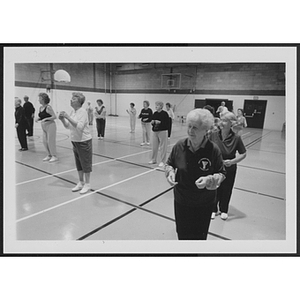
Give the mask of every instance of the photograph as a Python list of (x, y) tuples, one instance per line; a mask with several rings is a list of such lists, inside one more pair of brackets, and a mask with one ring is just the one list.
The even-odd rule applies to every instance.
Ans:
[(4, 190), (3, 205), (4, 209), (3, 254), (136, 255), (181, 255), (266, 255), (295, 254), (297, 250), (296, 163), (296, 135), (297, 47), (289, 45), (142, 45), (50, 45), (9, 45), (3, 47)]

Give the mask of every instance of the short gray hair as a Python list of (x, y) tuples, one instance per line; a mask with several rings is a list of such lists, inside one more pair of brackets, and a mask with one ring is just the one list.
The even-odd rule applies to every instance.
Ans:
[(211, 129), (214, 123), (214, 118), (210, 111), (206, 109), (198, 108), (200, 109), (195, 109), (191, 111), (187, 114), (187, 121), (191, 119), (193, 119), (197, 121), (201, 127), (203, 127), (208, 130)]
[(234, 113), (230, 112), (224, 112), (226, 113), (222, 114), (221, 118), (224, 119), (230, 120), (232, 122), (237, 121), (237, 119)]
[(161, 101), (156, 101), (155, 104), (156, 105), (160, 106), (162, 109), (164, 107), (164, 103)]
[(85, 97), (82, 93), (78, 92), (73, 92), (72, 94), (72, 98), (76, 98), (81, 105), (81, 106), (83, 105), (85, 101)]

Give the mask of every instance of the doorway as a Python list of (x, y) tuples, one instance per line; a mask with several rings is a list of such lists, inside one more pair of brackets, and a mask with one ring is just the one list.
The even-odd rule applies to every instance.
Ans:
[[(228, 111), (232, 111), (233, 107), (233, 102), (232, 100), (224, 99), (209, 99), (205, 98), (207, 99), (195, 99), (194, 109), (195, 108), (202, 108), (206, 105), (209, 105), (213, 107), (215, 111), (216, 112), (222, 101), (226, 102), (225, 103), (226, 108), (227, 106)], [(215, 112), (215, 117), (219, 117), (218, 114), (216, 114)]]
[(247, 126), (253, 128), (259, 128), (263, 129), (265, 117), (267, 102), (267, 100), (244, 100), (244, 115), (246, 119), (247, 123)]

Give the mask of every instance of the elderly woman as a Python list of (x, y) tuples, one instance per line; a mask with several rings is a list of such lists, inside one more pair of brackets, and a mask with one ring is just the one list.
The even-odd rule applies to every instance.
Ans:
[(62, 122), (65, 128), (70, 129), (71, 135), (71, 141), (73, 145), (73, 150), (77, 169), (79, 178), (79, 183), (71, 190), (74, 192), (80, 191), (80, 195), (86, 193), (90, 190), (90, 174), (92, 171), (92, 137), (89, 131), (89, 125), (88, 115), (85, 109), (81, 108), (85, 101), (85, 97), (82, 93), (72, 92), (72, 98), (70, 104), (73, 109), (70, 115), (63, 111), (59, 113), (59, 118)]
[(97, 129), (98, 139), (103, 139), (105, 134), (106, 118), (106, 109), (104, 105), (103, 106), (103, 102), (101, 99), (97, 99), (99, 100), (96, 100), (98, 107), (95, 107), (95, 116)]
[[(220, 209), (221, 219), (226, 220), (228, 217), (228, 212), (229, 204), (235, 180), (237, 169), (237, 163), (245, 159), (246, 155), (246, 149), (242, 141), (241, 137), (233, 132), (232, 127), (237, 121), (236, 117), (232, 112), (227, 112), (222, 116), (220, 124), (220, 129), (214, 132), (210, 135), (210, 139), (217, 144), (221, 151), (226, 171), (226, 178), (218, 189), (217, 192), (217, 200), (211, 218), (214, 219)], [(235, 155), (237, 151), (239, 154)]]
[(28, 150), (26, 135), (26, 131), (27, 125), (25, 115), (25, 111), (21, 104), (21, 100), (19, 98), (15, 97), (15, 126), (17, 133), (18, 139), (21, 146), (22, 147), (18, 150), (20, 151), (24, 151)]
[(215, 203), (216, 189), (225, 177), (225, 170), (223, 164), (222, 156), (219, 148), (207, 138), (207, 132), (213, 125), (214, 119), (211, 113), (205, 109), (195, 109), (188, 113), (186, 121), (187, 125), (187, 133), (188, 137), (178, 141), (173, 148), (169, 157), (165, 168), (165, 172), (167, 179), (171, 186), (174, 186), (174, 202), (176, 229), (179, 240), (206, 240), (210, 223), (211, 217)]
[(143, 103), (143, 108), (140, 113), (138, 117), (139, 118), (141, 118), (141, 122), (143, 134), (143, 140), (141, 144), (141, 146), (148, 145), (150, 145), (150, 141), (151, 125), (152, 115), (153, 113), (151, 108), (149, 107), (150, 105), (149, 101), (145, 100)]
[(247, 123), (246, 118), (242, 115), (244, 114), (243, 109), (239, 108), (237, 111), (237, 122), (232, 126), (232, 130), (237, 134), (241, 136), (243, 131), (244, 130), (242, 129), (247, 127)]
[(169, 116), (169, 123), (168, 134), (168, 138), (169, 140), (171, 136), (172, 126), (173, 121), (175, 118), (175, 116), (172, 108), (170, 103), (166, 103), (166, 110)]
[(167, 159), (167, 148), (168, 136), (169, 120), (169, 116), (167, 112), (163, 110), (163, 106), (164, 106), (163, 102), (157, 101), (156, 103), (155, 101), (155, 106), (156, 110), (152, 116), (152, 122), (151, 120), (153, 134), (152, 149), (152, 158), (149, 164), (156, 164), (157, 162), (158, 149), (160, 148), (161, 150), (161, 162), (159, 163), (159, 167), (164, 167)]
[(134, 133), (135, 132), (136, 120), (136, 114), (137, 112), (135, 108), (135, 104), (134, 103), (130, 103), (130, 108), (125, 111), (129, 114), (130, 118), (130, 133)]
[(42, 105), (39, 109), (38, 117), (35, 122), (41, 121), (41, 125), (43, 132), (43, 143), (47, 153), (47, 156), (42, 160), (45, 161), (54, 162), (58, 161), (56, 154), (56, 135), (57, 129), (55, 121), (56, 115), (52, 107), (49, 105), (50, 101), (49, 95), (45, 93), (41, 93), (38, 95), (39, 99), (39, 103)]

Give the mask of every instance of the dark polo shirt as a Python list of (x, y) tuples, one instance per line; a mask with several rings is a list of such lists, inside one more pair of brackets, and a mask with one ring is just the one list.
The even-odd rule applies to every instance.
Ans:
[(221, 152), (217, 145), (212, 142), (205, 137), (199, 149), (195, 153), (191, 148), (188, 138), (178, 141), (172, 150), (167, 162), (167, 165), (172, 166), (174, 170), (177, 169), (176, 178), (177, 185), (174, 188), (174, 193), (175, 201), (184, 205), (196, 207), (206, 205), (214, 202), (216, 190), (198, 189), (194, 182), (200, 177), (219, 173), (226, 175), (226, 172), (223, 163)]
[(220, 149), (224, 160), (229, 159), (234, 159), (236, 156), (236, 152), (237, 150), (239, 154), (243, 154), (247, 151), (244, 145), (240, 136), (235, 134), (231, 129), (227, 137), (223, 140), (222, 139), (221, 130), (215, 132), (214, 132), (213, 132), (210, 137), (211, 140), (217, 144)]

